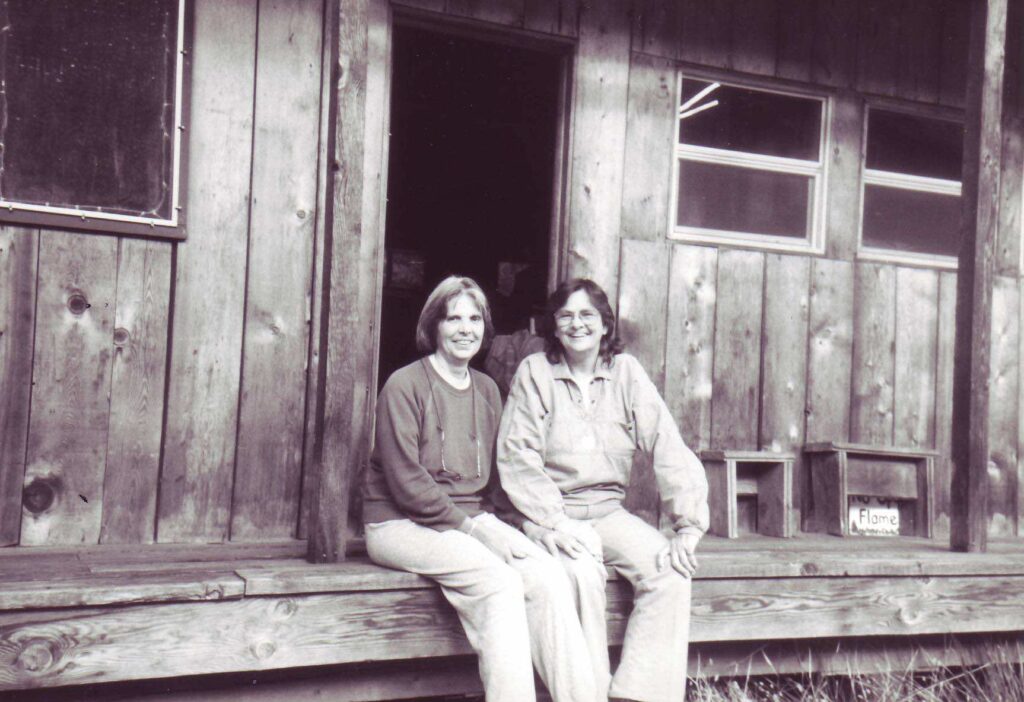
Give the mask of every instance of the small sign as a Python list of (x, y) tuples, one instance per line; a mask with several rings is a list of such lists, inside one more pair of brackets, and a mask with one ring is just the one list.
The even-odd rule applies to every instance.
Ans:
[(849, 531), (850, 535), (898, 536), (900, 532), (900, 515), (897, 502), (874, 497), (851, 496), (849, 502)]

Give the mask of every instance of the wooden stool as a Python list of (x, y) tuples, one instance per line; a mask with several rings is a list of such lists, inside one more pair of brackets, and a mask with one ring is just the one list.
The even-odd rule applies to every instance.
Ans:
[(833, 442), (807, 444), (803, 451), (809, 456), (813, 501), (813, 530), (841, 536), (850, 535), (850, 498), (857, 496), (891, 500), (897, 503), (900, 517), (899, 534), (931, 538), (934, 515), (934, 459), (938, 454), (934, 451)]
[(757, 505), (752, 509), (754, 528), (750, 530), (763, 535), (787, 538), (792, 536), (793, 509), (792, 484), (793, 463), (796, 457), (791, 453), (776, 453), (770, 452), (705, 450), (700, 454), (705, 466), (709, 485), (710, 533), (729, 538), (736, 538), (739, 534), (739, 518), (744, 505)]

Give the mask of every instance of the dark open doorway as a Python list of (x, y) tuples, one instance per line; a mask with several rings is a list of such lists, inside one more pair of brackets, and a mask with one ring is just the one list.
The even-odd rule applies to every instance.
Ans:
[[(394, 27), (385, 270), (381, 318), (379, 380), (381, 384), (395, 369), (417, 358), (413, 334), (421, 306), (432, 288), (447, 274), (469, 275), (479, 283), (491, 300), (497, 334), (509, 334), (526, 326), (531, 310), (544, 302), (551, 260), (562, 108), (563, 54), (399, 24)], [(481, 366), (486, 349), (473, 363)]]

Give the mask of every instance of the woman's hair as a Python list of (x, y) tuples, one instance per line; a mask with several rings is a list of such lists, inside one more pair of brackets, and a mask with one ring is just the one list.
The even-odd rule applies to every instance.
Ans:
[(617, 334), (616, 319), (606, 294), (598, 284), (588, 278), (574, 278), (562, 282), (551, 294), (548, 298), (540, 330), (545, 342), (545, 352), (550, 363), (556, 363), (563, 358), (563, 348), (556, 335), (557, 329), (554, 316), (566, 303), (571, 295), (579, 290), (585, 292), (594, 307), (600, 315), (606, 331), (600, 342), (599, 353), (600, 357), (606, 364), (610, 364), (614, 356), (623, 350), (623, 343)]
[(420, 314), (416, 327), (416, 346), (418, 351), (425, 354), (432, 353), (437, 350), (437, 336), (438, 326), (447, 316), (449, 302), (464, 294), (470, 297), (480, 310), (485, 326), (482, 346), (486, 345), (493, 333), (491, 313), (487, 298), (477, 283), (469, 277), (452, 275), (442, 280), (429, 295)]

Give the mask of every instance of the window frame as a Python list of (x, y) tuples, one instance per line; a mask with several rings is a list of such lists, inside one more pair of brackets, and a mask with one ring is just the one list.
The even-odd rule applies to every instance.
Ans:
[(188, 122), (190, 114), (190, 93), (194, 22), (194, 0), (174, 0), (178, 15), (178, 30), (174, 42), (176, 57), (174, 94), (173, 139), (171, 150), (171, 205), (169, 218), (148, 217), (59, 205), (42, 205), (0, 198), (0, 224), (10, 224), (69, 229), (100, 234), (123, 234), (159, 239), (182, 240), (186, 238), (185, 204), (187, 197), (188, 150)]
[(900, 113), (920, 118), (942, 120), (963, 125), (965, 116), (962, 111), (951, 108), (875, 98), (864, 99), (857, 218), (857, 259), (876, 262), (928, 267), (945, 270), (956, 270), (958, 266), (958, 257), (948, 255), (916, 252), (867, 246), (864, 242), (864, 220), (865, 190), (868, 185), (936, 194), (962, 196), (962, 182), (926, 176), (921, 176), (868, 168), (866, 164), (868, 146), (869, 122), (872, 109)]
[[(825, 89), (816, 89), (780, 81), (708, 71), (681, 65), (677, 70), (674, 112), (678, 112), (683, 80), (687, 78), (715, 82), (737, 88), (819, 101), (822, 107), (819, 131), (819, 158), (817, 162), (798, 159), (684, 144), (680, 143), (680, 119), (675, 115), (673, 134), (673, 158), (668, 229), (668, 238), (672, 240), (715, 245), (731, 245), (762, 250), (816, 254), (823, 254), (825, 249), (829, 161), (828, 157), (832, 136), (833, 93)], [(811, 177), (807, 237), (802, 239), (754, 232), (739, 232), (680, 225), (678, 221), (680, 164), (682, 160)]]

